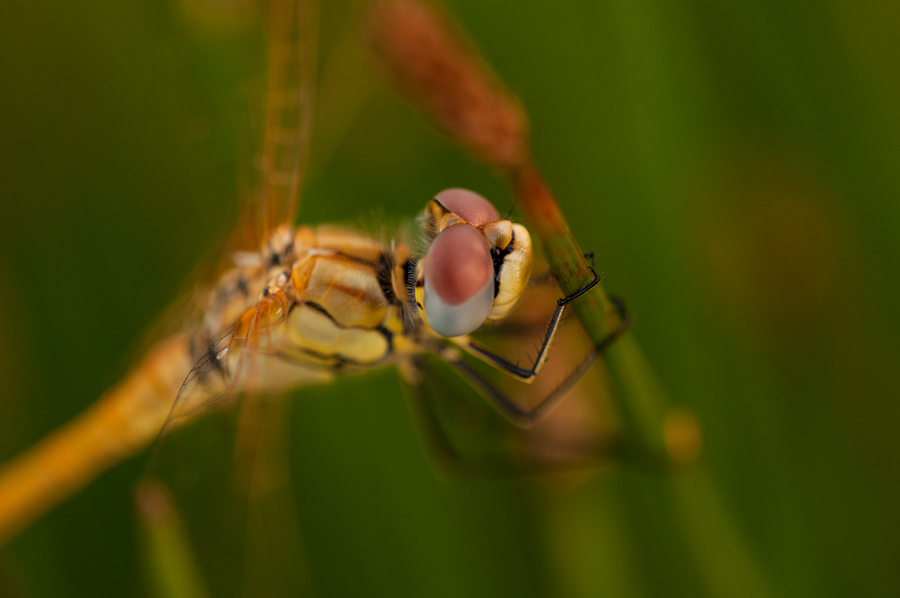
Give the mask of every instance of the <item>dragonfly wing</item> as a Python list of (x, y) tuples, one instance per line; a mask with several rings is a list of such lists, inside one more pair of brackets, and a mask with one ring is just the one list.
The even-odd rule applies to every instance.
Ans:
[(161, 484), (168, 489), (186, 527), (187, 543), (195, 549), (202, 578), (207, 580), (211, 595), (235, 595), (234, 588), (242, 588), (244, 595), (274, 596), (281, 595), (309, 595), (309, 577), (290, 479), (288, 454), (289, 403), (280, 396), (251, 392), (236, 397), (237, 409), (218, 410), (166, 435), (155, 449), (141, 488), (146, 488), (148, 483)]
[(296, 502), (290, 481), (289, 448), (289, 415), (291, 403), (282, 396), (274, 397), (256, 393), (247, 393), (243, 398), (238, 422), (239, 426), (234, 458), (235, 466), (234, 483), (238, 501), (242, 496), (246, 507), (246, 525), (244, 594), (252, 596), (292, 596), (311, 595), (310, 576), (296, 506)]
[(152, 450), (139, 489), (159, 483), (171, 492), (173, 505), (181, 515), (186, 528), (187, 542), (194, 547), (202, 574), (209, 584), (211, 595), (230, 595), (232, 592), (220, 592), (221, 588), (239, 587), (242, 582), (242, 571), (235, 571), (234, 563), (242, 562), (244, 547), (243, 534), (245, 515), (242, 503), (233, 491), (235, 442), (238, 425), (237, 410), (233, 409), (213, 410), (189, 425), (170, 425), (165, 435), (158, 439)]
[[(286, 423), (289, 404), (271, 387), (269, 377), (283, 371), (272, 365), (286, 363), (273, 356), (269, 312), (257, 307), (249, 325), (214, 342), (188, 378), (170, 416), (166, 431), (159, 439), (149, 461), (147, 479), (168, 486), (180, 511), (184, 512), (200, 555), (209, 556), (202, 566), (211, 585), (224, 577), (230, 588), (243, 587), (249, 595), (278, 595), (290, 587), (292, 596), (307, 593), (309, 583), (289, 479)], [(235, 572), (233, 563), (242, 561), (246, 566)], [(221, 409), (238, 405), (239, 409)], [(182, 425), (197, 419), (191, 426)], [(222, 595), (213, 588), (213, 595)]]
[(422, 441), (440, 473), (451, 476), (470, 473), (494, 474), (517, 469), (506, 436), (509, 432), (509, 424), (490, 408), (480, 395), (451, 369), (449, 365), (434, 355), (428, 354), (415, 359), (403, 379), (406, 392)]
[(417, 379), (404, 381), (411, 409), (418, 425), (421, 439), (440, 473), (450, 477), (461, 476), (498, 476), (527, 473), (538, 473), (595, 466), (607, 463), (613, 450), (612, 434), (602, 418), (598, 416), (591, 399), (576, 388), (563, 405), (533, 428), (523, 429), (511, 423), (490, 406), (482, 393), (478, 392), (452, 365), (431, 354), (416, 361)]
[(309, 154), (315, 98), (318, 6), (315, 0), (270, 0), (270, 31), (268, 63), (266, 115), (261, 163), (263, 183), (261, 212), (264, 229), (267, 233), (282, 224), (293, 224), (299, 205), (299, 193)]

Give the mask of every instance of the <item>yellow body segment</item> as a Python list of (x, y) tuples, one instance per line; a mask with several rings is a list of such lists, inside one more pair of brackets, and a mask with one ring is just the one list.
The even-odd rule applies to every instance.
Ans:
[(338, 324), (345, 327), (360, 327), (373, 328), (379, 326), (385, 317), (387, 305), (373, 266), (342, 254), (320, 256), (316, 258), (305, 289), (294, 289), (298, 294), (298, 299), (305, 303), (312, 303), (325, 308)]
[(290, 339), (296, 348), (309, 352), (318, 357), (331, 357), (361, 365), (373, 364), (385, 358), (390, 348), (385, 336), (379, 332), (371, 329), (352, 327), (348, 328), (340, 326), (330, 317), (318, 309), (307, 305), (300, 305), (293, 310), (289, 319)]

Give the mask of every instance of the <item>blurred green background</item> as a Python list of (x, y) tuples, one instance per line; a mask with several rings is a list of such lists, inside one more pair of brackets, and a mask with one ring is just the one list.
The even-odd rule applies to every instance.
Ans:
[[(772, 596), (883, 596), (900, 594), (900, 451), (897, 447), (900, 305), (900, 7), (896, 2), (691, 1), (677, 5), (657, 1), (455, 2), (447, 4), (530, 112), (536, 156), (583, 248), (595, 251), (607, 288), (625, 297), (636, 319), (633, 332), (671, 395), (703, 422), (708, 469), (743, 556)], [(90, 405), (138, 356), (144, 333), (188, 284), (197, 264), (214, 255), (236, 218), (239, 184), (253, 151), (246, 124), (255, 120), (263, 74), (261, 44), (252, 10), (194, 0), (70, 3), (41, 1), (0, 4), (0, 459), (11, 457)], [(731, 575), (729, 550), (697, 552), (693, 540), (727, 533), (717, 510), (687, 522), (673, 510), (668, 481), (624, 467), (559, 483), (524, 479), (445, 483), (433, 477), (406, 409), (396, 373), (388, 370), (296, 393), (292, 414), (292, 468), (312, 587), (318, 596), (567, 596), (752, 595), (760, 590)], [(410, 217), (437, 191), (453, 185), (479, 189), (505, 208), (512, 200), (502, 180), (459, 153), (374, 79), (369, 68), (335, 60), (340, 87), (319, 108), (312, 172), (301, 212), (305, 222), (363, 219), (376, 208), (389, 221)], [(147, 596), (132, 495), (145, 458), (116, 467), (0, 549), (0, 596)], [(353, 5), (329, 1), (322, 11), (322, 54), (326, 64), (352, 36)], [(221, 571), (243, 565), (216, 561), (214, 544), (194, 537), (213, 596), (233, 594)]]

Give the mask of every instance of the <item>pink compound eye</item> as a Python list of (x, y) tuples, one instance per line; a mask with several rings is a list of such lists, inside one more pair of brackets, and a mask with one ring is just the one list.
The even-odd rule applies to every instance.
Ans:
[(446, 229), (436, 236), (426, 254), (424, 268), (424, 311), (429, 326), (439, 334), (449, 337), (467, 334), (475, 330), (486, 320), (493, 306), (494, 294), (494, 275), (493, 264), (487, 244), (479, 231), (470, 225), (460, 224)]
[(458, 188), (451, 188), (438, 193), (434, 198), (447, 209), (458, 215), (471, 225), (478, 226), (499, 220), (499, 214), (492, 204), (482, 196), (466, 189)]

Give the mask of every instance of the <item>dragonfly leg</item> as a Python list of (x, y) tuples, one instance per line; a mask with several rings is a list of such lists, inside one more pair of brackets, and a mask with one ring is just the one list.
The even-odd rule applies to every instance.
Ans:
[[(532, 366), (528, 368), (524, 368), (505, 359), (481, 344), (467, 336), (452, 340), (456, 345), (473, 355), (526, 382), (530, 382), (537, 374), (546, 361), (551, 344), (564, 312), (568, 304), (585, 293), (596, 285), (600, 281), (600, 277), (591, 266), (594, 277), (590, 283), (578, 291), (557, 301), (557, 306), (547, 328), (543, 341)], [(617, 338), (627, 330), (630, 325), (630, 319), (622, 299), (612, 295), (610, 299), (615, 308), (620, 320), (619, 326), (604, 338), (592, 353), (592, 361), (597, 357)]]
[(409, 405), (415, 419), (418, 424), (417, 428), (420, 434), (422, 444), (431, 457), (432, 461), (442, 473), (452, 475), (459, 471), (466, 460), (450, 440), (420, 387), (408, 382)]
[(474, 433), (480, 438), (499, 434), (503, 439), (500, 444), (486, 446), (477, 441), (475, 449), (462, 438), (457, 438), (459, 430), (470, 428), (479, 418), (463, 407), (464, 401), (449, 406), (434, 399), (434, 384), (446, 389), (453, 385), (433, 370), (429, 372), (431, 387), (404, 376), (410, 408), (416, 422), (422, 444), (439, 474), (447, 478), (470, 477), (498, 477), (555, 472), (596, 466), (611, 458), (618, 458), (618, 447), (614, 439), (605, 437), (565, 439), (548, 447), (551, 455), (560, 453), (571, 454), (570, 458), (543, 458), (533, 451), (535, 439), (530, 432), (504, 424), (500, 428), (488, 425)]
[[(525, 427), (531, 426), (550, 410), (574, 385), (609, 345), (630, 327), (630, 319), (623, 300), (615, 295), (610, 297), (620, 319), (620, 325), (605, 337), (582, 361), (565, 381), (533, 406), (523, 407), (513, 401), (483, 378), (468, 364), (460, 358), (448, 359), (451, 366), (474, 386), (505, 416), (518, 425)], [(565, 305), (560, 303), (551, 322), (550, 327), (535, 363), (530, 369), (525, 369), (513, 364), (473, 341), (469, 340), (459, 346), (492, 365), (496, 366), (527, 382), (531, 381), (546, 358), (549, 345), (561, 314), (561, 309)]]

